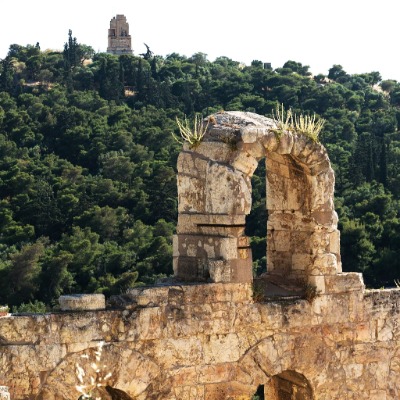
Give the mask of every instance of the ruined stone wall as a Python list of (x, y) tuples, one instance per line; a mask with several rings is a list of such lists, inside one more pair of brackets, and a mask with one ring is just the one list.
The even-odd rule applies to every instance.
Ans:
[[(130, 294), (118, 299), (119, 310), (80, 312), (8, 317), (0, 319), (0, 385), (9, 386), (12, 399), (78, 400), (79, 394), (74, 387), (79, 383), (75, 372), (77, 363), (90, 373), (90, 358), (100, 342), (105, 341), (100, 364), (104, 363), (112, 374), (105, 382), (112, 387), (123, 391), (134, 399), (178, 399), (182, 400), (215, 399), (250, 399), (261, 384), (268, 393), (282, 393), (285, 387), (276, 389), (283, 377), (300, 376), (305, 380), (311, 397), (292, 397), (296, 399), (341, 400), (349, 399), (392, 400), (400, 398), (400, 290), (380, 290), (364, 292), (359, 274), (351, 274), (346, 277), (353, 280), (353, 291), (337, 289), (337, 293), (318, 296), (310, 305), (309, 301), (289, 299), (264, 303), (253, 303), (251, 284), (204, 284), (135, 289)], [(285, 397), (267, 397), (277, 400)]]
[[(234, 400), (251, 399), (253, 394), (263, 392), (269, 400), (396, 400), (400, 398), (400, 289), (365, 291), (361, 274), (341, 272), (339, 233), (333, 203), (334, 174), (323, 146), (293, 132), (275, 133), (272, 121), (254, 114), (229, 112), (215, 115), (203, 142), (195, 148), (186, 145), (178, 158), (178, 224), (174, 244), (174, 267), (176, 282), (168, 286), (132, 289), (126, 294), (109, 299), (109, 309), (100, 311), (74, 311), (37, 315), (0, 317), (0, 387), (8, 386), (13, 400), (70, 400), (80, 398), (77, 385), (86, 383), (92, 377), (102, 377), (101, 399)], [(251, 177), (261, 158), (266, 158), (267, 210), (267, 274), (253, 283), (251, 250), (245, 232), (245, 218), (251, 208)], [(68, 303), (76, 303), (80, 299), (73, 297)], [(278, 293), (273, 293), (272, 287), (279, 287)]]

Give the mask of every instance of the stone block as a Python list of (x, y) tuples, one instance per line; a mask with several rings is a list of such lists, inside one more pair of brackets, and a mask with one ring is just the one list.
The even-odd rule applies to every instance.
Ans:
[(235, 259), (238, 257), (237, 246), (237, 238), (233, 237), (229, 238), (224, 237), (212, 236), (191, 235), (179, 234), (174, 238), (173, 253), (174, 256), (194, 257), (208, 259), (213, 258), (229, 260), (230, 259)]
[(318, 294), (324, 294), (326, 293), (325, 276), (320, 276), (312, 275), (314, 276), (309, 276), (308, 281), (309, 284), (315, 287)]
[(189, 212), (194, 213), (205, 213), (205, 188), (206, 182), (204, 178), (200, 179), (185, 175), (179, 174), (177, 179), (178, 183), (178, 211), (181, 213)]
[(281, 161), (277, 161), (273, 159), (269, 158), (267, 159), (266, 160), (266, 172), (269, 173), (274, 173), (278, 175), (280, 175), (281, 171), (280, 170), (280, 166), (285, 164), (282, 164), (283, 160)]
[(289, 180), (284, 178), (277, 174), (267, 170), (266, 182), (267, 200), (267, 210), (288, 210), (288, 200), (287, 195), (290, 182)]
[(177, 234), (173, 235), (173, 257), (178, 257), (179, 255), (179, 239)]
[(272, 245), (271, 250), (274, 250), (280, 252), (287, 252), (291, 251), (291, 232), (289, 231), (284, 231), (274, 230), (272, 233), (271, 241), (268, 242), (268, 245)]
[(318, 164), (326, 160), (329, 160), (327, 154), (326, 149), (320, 143), (314, 142), (314, 146), (313, 151), (309, 153), (306, 157), (305, 163), (310, 167), (311, 167), (316, 164)]
[(265, 150), (261, 143), (260, 142), (248, 143), (242, 142), (238, 142), (237, 147), (239, 152), (244, 152), (249, 154), (256, 159), (259, 160), (265, 157)]
[(249, 258), (245, 259), (230, 260), (231, 268), (231, 283), (250, 283), (253, 281), (252, 264), (252, 260), (251, 255)]
[(312, 235), (310, 231), (302, 231), (297, 230), (290, 232), (291, 238), (291, 246), (292, 250), (294, 253), (298, 253), (311, 254), (311, 239)]
[(299, 155), (304, 161), (305, 155), (304, 157), (304, 153), (308, 153), (305, 151), (306, 145), (313, 141), (304, 135), (297, 135), (295, 140), (293, 144), (292, 153), (291, 151), (292, 156), (298, 157)]
[(311, 215), (312, 217), (315, 221), (317, 225), (321, 225), (325, 227), (330, 228), (332, 230), (336, 228), (337, 227), (338, 217), (335, 211), (331, 210), (333, 211), (322, 212), (314, 211)]
[(70, 295), (64, 295), (59, 297), (59, 301), (60, 307), (62, 311), (87, 310), (105, 310), (105, 296), (102, 294), (72, 294)]
[(310, 216), (298, 211), (294, 212), (282, 212), (269, 210), (268, 214), (267, 228), (271, 230), (289, 230), (294, 232), (298, 231), (307, 232), (314, 232), (316, 225), (315, 220)]
[(267, 157), (278, 149), (279, 145), (279, 140), (275, 132), (274, 132), (270, 130), (265, 133), (260, 140), (264, 148), (268, 153), (267, 152)]
[(169, 397), (165, 400), (191, 400), (204, 399), (205, 393), (205, 391), (204, 386), (198, 385), (193, 386), (187, 385), (183, 385), (185, 386), (176, 386), (176, 387), (174, 391), (175, 394), (171, 397)]
[(288, 251), (287, 252), (271, 251), (267, 246), (267, 272), (272, 272), (275, 274), (282, 276), (287, 276), (291, 273), (292, 265), (292, 253)]
[(288, 165), (286, 164), (280, 164), (279, 167), (279, 174), (284, 177), (287, 178), (291, 178), (290, 169)]
[(256, 169), (258, 165), (258, 161), (250, 154), (242, 151), (240, 152), (236, 152), (234, 157), (230, 160), (230, 165), (236, 169), (237, 170), (251, 177)]
[(360, 378), (363, 372), (363, 365), (361, 364), (352, 363), (350, 364), (346, 364), (343, 366), (346, 376), (346, 380), (349, 379), (356, 379)]
[(140, 287), (127, 289), (126, 293), (130, 298), (130, 299), (138, 305), (145, 307), (151, 307), (165, 305), (167, 302), (168, 297), (170, 288), (166, 286), (156, 287), (146, 288)]
[(345, 293), (349, 292), (358, 291), (363, 292), (365, 288), (363, 281), (362, 273), (343, 273), (329, 276), (325, 276), (325, 281), (327, 293)]
[(222, 238), (220, 243), (220, 252), (219, 256), (223, 259), (225, 260), (229, 260), (238, 258), (237, 239), (235, 238)]
[(302, 135), (300, 135), (295, 142), (294, 146), (294, 153), (300, 160), (301, 161), (307, 165), (308, 164), (307, 159), (311, 154), (315, 154), (319, 149), (321, 145), (315, 142), (310, 139), (305, 137), (301, 138)]
[(205, 159), (197, 154), (192, 152), (182, 152), (178, 155), (177, 166), (178, 173), (195, 177), (200, 178), (205, 177), (207, 166), (209, 161)]
[(330, 168), (316, 176), (310, 177), (311, 188), (312, 198), (311, 207), (313, 211), (317, 209), (323, 211), (323, 208), (329, 207), (333, 208), (332, 202), (334, 191), (334, 184), (335, 180), (334, 175), (332, 168)]
[(284, 132), (281, 136), (280, 138), (278, 147), (276, 151), (279, 154), (291, 154), (295, 139), (293, 134), (290, 132)]
[(173, 266), (174, 276), (184, 281), (205, 281), (209, 278), (208, 261), (206, 258), (190, 257), (178, 256), (180, 257), (173, 257)]
[(295, 270), (308, 271), (311, 269), (313, 262), (312, 264), (312, 259), (310, 254), (300, 253), (294, 253), (292, 256), (292, 269)]
[(330, 169), (331, 167), (329, 159), (324, 159), (324, 160), (310, 167), (310, 172), (312, 176), (318, 175), (324, 173)]
[(203, 157), (220, 162), (227, 162), (232, 155), (232, 150), (228, 144), (220, 142), (210, 142), (202, 141), (199, 146), (192, 150), (193, 152), (203, 156)]
[(213, 230), (215, 230), (215, 236), (220, 236), (220, 232), (230, 232), (230, 234), (224, 234), (221, 236), (236, 236), (236, 232), (241, 232), (245, 226), (245, 215), (202, 214), (179, 213), (178, 216), (177, 233), (180, 234), (190, 233), (195, 234), (202, 233), (206, 233), (208, 229), (210, 230), (209, 234), (214, 235)]
[(384, 400), (391, 399), (391, 397), (389, 398), (388, 399), (386, 390), (372, 390), (369, 392), (368, 399), (371, 400)]
[(278, 165), (277, 164), (273, 164), (273, 162), (280, 164), (287, 164), (288, 162), (288, 160), (285, 155), (282, 155), (276, 152), (269, 152), (266, 158), (266, 169), (273, 168), (274, 165)]
[(206, 202), (205, 211), (214, 214), (249, 214), (251, 209), (252, 200), (251, 195), (251, 183), (246, 181), (241, 173), (227, 166), (216, 163), (210, 164), (207, 172), (206, 189)]
[(269, 135), (269, 128), (263, 127), (245, 126), (240, 129), (241, 138), (243, 142), (243, 143), (247, 144), (258, 143), (262, 140), (264, 139), (264, 137)]
[(339, 230), (335, 230), (329, 234), (329, 252), (337, 255), (340, 254), (340, 232)]
[(212, 236), (231, 237), (235, 237), (235, 238), (243, 236), (245, 232), (245, 225), (234, 226), (220, 225), (198, 225), (198, 232), (206, 236)]
[(245, 259), (252, 258), (252, 254), (250, 246), (245, 248), (239, 248), (237, 252), (238, 254), (238, 258), (241, 259)]
[(333, 275), (337, 273), (337, 262), (336, 255), (331, 253), (327, 253), (323, 254), (319, 254), (315, 257), (311, 267), (310, 275)]
[(238, 237), (238, 248), (245, 247), (249, 247), (250, 245), (250, 238), (246, 236), (240, 236), (242, 237)]
[(373, 338), (373, 334), (371, 333), (375, 330), (372, 330), (370, 325), (368, 322), (364, 324), (358, 324), (356, 327), (356, 333), (355, 331), (356, 336), (356, 340), (359, 342), (370, 342)]
[(190, 175), (196, 175), (195, 168), (193, 157), (193, 153), (189, 152), (181, 151), (181, 152), (178, 157), (177, 162), (177, 169), (178, 173), (182, 173)]
[(232, 281), (232, 274), (230, 262), (225, 260), (210, 260), (209, 263), (209, 268), (210, 280), (215, 283), (227, 283)]

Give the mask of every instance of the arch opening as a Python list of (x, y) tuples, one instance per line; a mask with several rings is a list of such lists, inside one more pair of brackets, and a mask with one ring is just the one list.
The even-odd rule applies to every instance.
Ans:
[(266, 243), (268, 214), (266, 206), (266, 182), (265, 178), (266, 174), (265, 167), (265, 160), (260, 160), (256, 169), (251, 179), (252, 193), (252, 205), (250, 213), (246, 217), (245, 235), (250, 238), (250, 245), (252, 253), (253, 265), (253, 277), (256, 278), (267, 272), (266, 251), (267, 241)]
[(272, 377), (268, 383), (269, 384), (264, 385), (264, 399), (273, 400), (314, 400), (313, 391), (311, 386), (305, 376), (295, 371), (287, 370)]

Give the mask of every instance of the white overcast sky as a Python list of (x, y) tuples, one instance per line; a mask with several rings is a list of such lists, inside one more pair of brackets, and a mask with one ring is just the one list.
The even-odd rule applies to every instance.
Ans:
[(107, 51), (107, 32), (111, 18), (117, 14), (124, 14), (128, 19), (134, 54), (145, 53), (145, 42), (155, 54), (164, 56), (173, 52), (188, 56), (198, 52), (206, 53), (210, 62), (220, 55), (248, 64), (254, 59), (272, 63), (273, 68), (281, 67), (287, 60), (293, 60), (309, 66), (313, 74), (326, 73), (333, 64), (340, 64), (348, 74), (379, 71), (384, 79), (395, 79), (400, 82), (400, 53), (399, 49), (400, 33), (400, 4), (395, 0), (240, 0), (204, 0), (200, 1), (180, 0), (62, 0), (2, 0), (0, 10), (0, 58), (5, 58), (10, 44), (15, 43), (23, 45), (40, 43), (41, 49), (62, 49), (70, 28), (79, 43), (90, 45), (97, 51)]

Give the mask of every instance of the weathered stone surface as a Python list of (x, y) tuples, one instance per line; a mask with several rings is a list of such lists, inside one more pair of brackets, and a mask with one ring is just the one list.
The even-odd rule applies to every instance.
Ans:
[[(18, 400), (29, 398), (66, 400), (79, 397), (76, 387), (79, 381), (76, 375), (77, 364), (85, 371), (87, 380), (95, 372), (91, 366), (100, 345), (101, 351), (99, 366), (100, 370), (111, 374), (104, 382), (134, 398), (146, 400), (155, 399), (207, 399), (225, 400), (227, 395), (234, 399), (249, 399), (261, 383), (272, 396), (272, 387), (287, 393), (304, 387), (312, 390), (314, 398), (331, 400), (385, 398), (389, 400), (397, 400), (400, 387), (400, 328), (398, 321), (400, 314), (400, 290), (379, 290), (363, 293), (359, 274), (341, 274), (330, 277), (314, 277), (316, 285), (322, 280), (329, 288), (335, 278), (342, 281), (330, 295), (318, 295), (312, 303), (302, 300), (259, 304), (252, 301), (250, 284), (228, 284), (181, 285), (134, 289), (127, 294), (135, 307), (109, 311), (19, 316), (0, 319), (1, 354), (0, 365), (0, 384), (10, 388), (11, 398)], [(27, 327), (35, 334), (30, 342)], [(344, 388), (337, 381), (346, 383)]]
[(205, 211), (211, 214), (243, 214), (245, 215), (250, 213), (252, 199), (251, 198), (251, 191), (249, 187), (249, 183), (241, 173), (231, 168), (221, 164), (213, 163), (208, 166), (206, 178), (206, 186), (205, 190), (206, 196), (206, 202)]
[[(223, 112), (212, 115), (213, 122), (202, 143), (196, 149), (185, 146), (178, 159), (178, 234), (188, 233), (206, 238), (221, 237), (244, 237), (244, 223), (240, 225), (225, 222), (228, 218), (249, 215), (251, 207), (251, 178), (261, 157), (266, 159), (266, 207), (268, 211), (267, 257), (267, 270), (293, 280), (299, 279), (306, 280), (309, 275), (334, 274), (341, 271), (340, 244), (337, 229), (337, 216), (333, 205), (334, 176), (326, 150), (322, 145), (294, 132), (281, 132), (278, 136), (274, 121), (252, 113), (238, 112)], [(174, 269), (187, 279), (209, 275), (209, 262), (219, 261), (214, 251), (201, 252), (192, 250), (191, 254), (184, 251), (175, 254)], [(218, 263), (212, 269), (211, 278), (226, 281), (229, 268), (225, 265), (223, 275)], [(322, 236), (310, 234), (324, 228), (331, 235), (325, 246)], [(193, 220), (193, 214), (200, 214), (205, 221), (210, 214), (209, 223)], [(193, 257), (192, 270), (190, 273), (190, 257)], [(231, 260), (237, 262), (240, 256)]]
[(178, 177), (178, 212), (205, 213), (205, 178), (195, 178), (191, 176), (180, 174)]
[(71, 310), (101, 310), (105, 309), (105, 296), (102, 294), (74, 294), (68, 295), (60, 296), (59, 301), (60, 307), (62, 311)]

